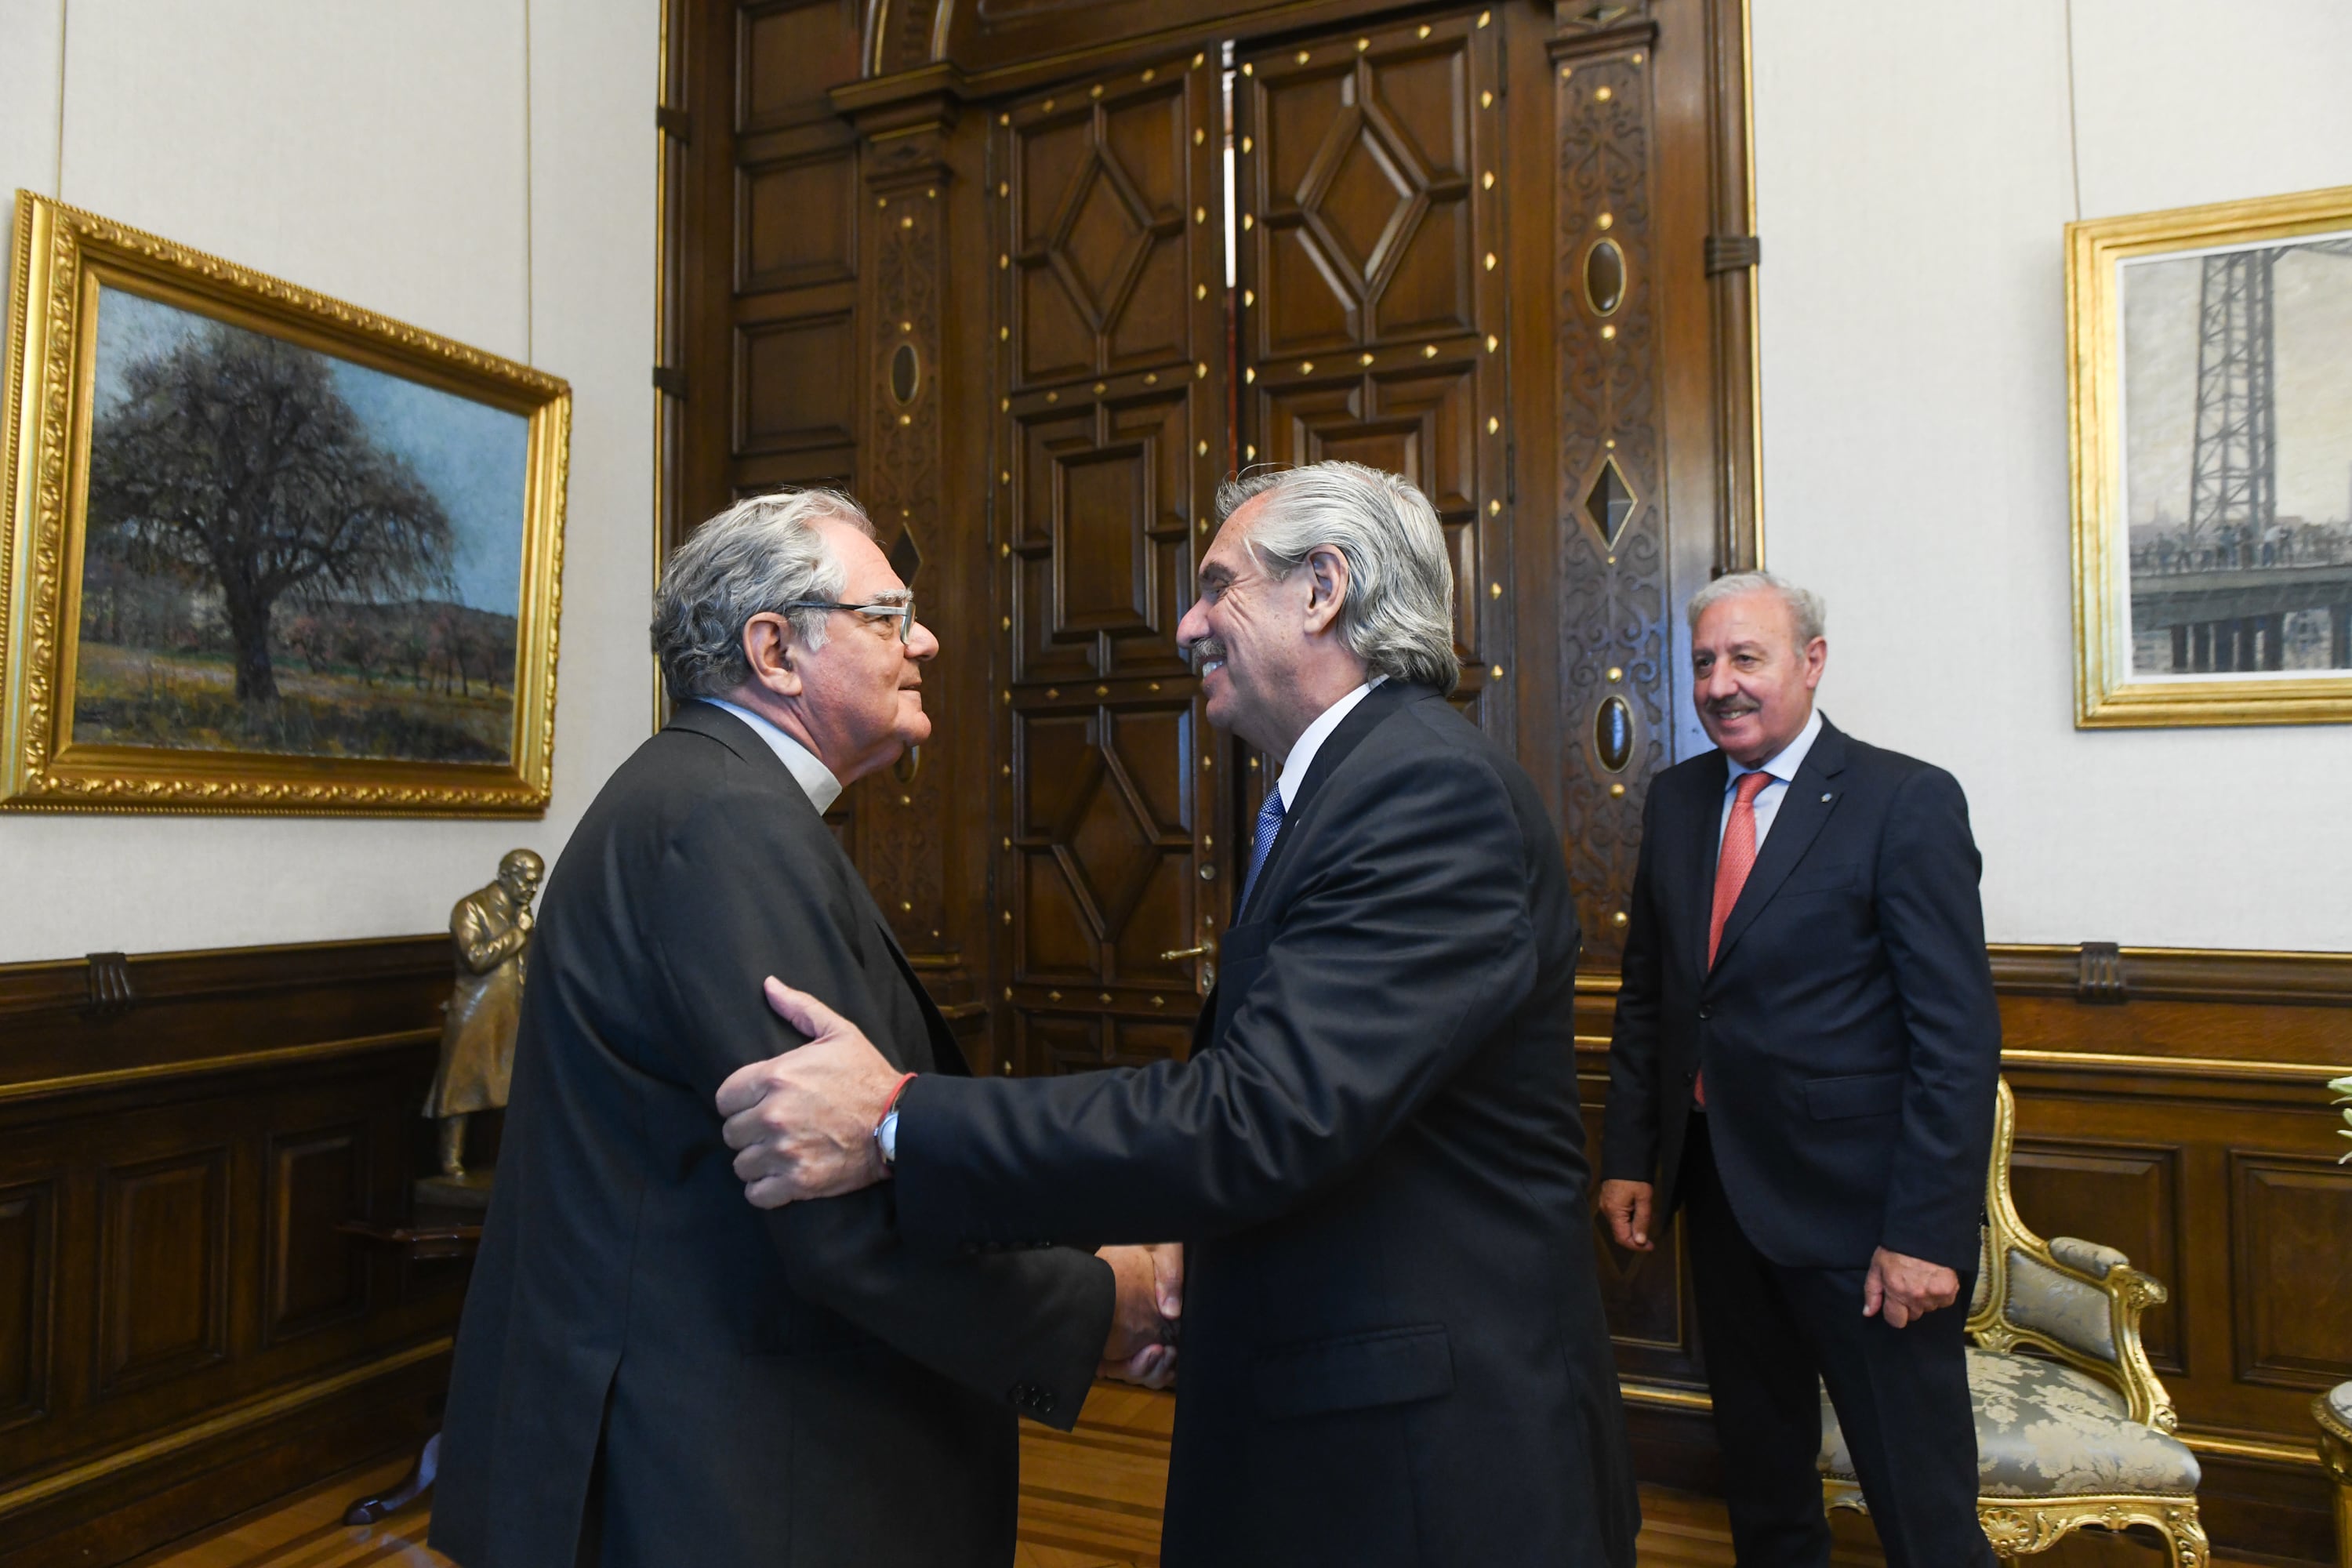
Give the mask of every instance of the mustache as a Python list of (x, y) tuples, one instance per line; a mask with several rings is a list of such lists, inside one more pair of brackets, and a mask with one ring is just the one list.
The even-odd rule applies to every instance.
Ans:
[(1187, 654), (1192, 671), (1196, 676), (1203, 673), (1205, 665), (1211, 662), (1223, 661), (1227, 657), (1227, 647), (1222, 639), (1211, 636), (1202, 637), (1190, 646)]
[(1713, 700), (1703, 705), (1707, 715), (1721, 719), (1735, 718), (1759, 710), (1761, 705), (1745, 698), (1726, 698)]

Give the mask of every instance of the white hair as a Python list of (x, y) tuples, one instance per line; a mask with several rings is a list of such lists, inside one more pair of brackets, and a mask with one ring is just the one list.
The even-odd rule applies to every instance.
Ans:
[(1756, 593), (1769, 593), (1777, 595), (1788, 609), (1795, 632), (1795, 647), (1801, 655), (1812, 640), (1825, 636), (1825, 606), (1819, 595), (1769, 572), (1755, 570), (1728, 574), (1707, 584), (1693, 595), (1687, 605), (1688, 625), (1695, 630), (1704, 611), (1721, 602)]
[(871, 539), (873, 525), (855, 501), (834, 489), (786, 489), (742, 500), (704, 523), (671, 553), (655, 595), (651, 638), (672, 701), (727, 695), (752, 679), (743, 645), (744, 629), (754, 615), (784, 614), (800, 641), (812, 650), (824, 646), (829, 611), (784, 609), (794, 602), (838, 600), (846, 571), (815, 525), (828, 520), (845, 521)]
[(1348, 461), (1332, 460), (1289, 469), (1268, 468), (1226, 480), (1215, 498), (1221, 521), (1251, 500), (1267, 498), (1244, 543), (1271, 579), (1283, 581), (1318, 548), (1336, 549), (1349, 567), (1349, 588), (1339, 607), (1337, 629), (1345, 645), (1376, 673), (1451, 693), (1461, 677), (1453, 637), (1453, 583), (1443, 528), (1428, 499), (1402, 477)]

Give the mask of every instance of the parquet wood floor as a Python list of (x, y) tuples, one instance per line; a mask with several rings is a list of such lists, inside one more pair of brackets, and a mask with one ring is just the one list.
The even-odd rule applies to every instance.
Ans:
[[(428, 1509), (417, 1504), (369, 1529), (345, 1529), (336, 1521), (351, 1500), (388, 1488), (404, 1473), (404, 1459), (348, 1474), (204, 1538), (141, 1560), (133, 1568), (452, 1568), (449, 1560), (424, 1546)], [(1733, 1562), (1721, 1504), (1714, 1500), (1643, 1488), (1644, 1524), (1640, 1540), (1640, 1568), (1729, 1568)], [(2151, 1547), (2084, 1534), (2028, 1562), (2034, 1568), (2160, 1568), (2162, 1553)], [(1016, 1552), (1015, 1568), (1151, 1568), (1158, 1562), (1153, 1542), (1144, 1541), (1134, 1555), (1113, 1555), (1025, 1538)], [(1840, 1520), (1836, 1568), (1875, 1568), (1884, 1562), (1864, 1521), (1848, 1517)], [(1024, 1537), (1039, 1533), (1032, 1523), (1039, 1494), (1024, 1497)], [(2215, 1568), (2231, 1568), (2230, 1560), (2216, 1558)]]

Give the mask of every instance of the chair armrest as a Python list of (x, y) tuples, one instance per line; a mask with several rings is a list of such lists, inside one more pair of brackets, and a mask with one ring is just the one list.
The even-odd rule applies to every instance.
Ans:
[(1979, 1331), (1979, 1341), (1998, 1350), (2021, 1342), (2042, 1349), (2112, 1386), (2125, 1400), (2131, 1418), (2168, 1434), (2176, 1429), (2177, 1418), (2168, 1394), (2149, 1363), (2140, 1336), (2140, 1321), (2146, 1310), (2168, 1299), (2165, 1286), (2132, 1267), (2116, 1249), (2063, 1237), (2044, 1245), (2030, 1236), (2013, 1238), (2006, 1258), (2004, 1292), (1994, 1332)]
[(2048, 1241), (2049, 1251), (2057, 1263), (2088, 1277), (2094, 1282), (2104, 1282), (2113, 1268), (2128, 1265), (2128, 1257), (2117, 1248), (2070, 1237), (2056, 1237)]

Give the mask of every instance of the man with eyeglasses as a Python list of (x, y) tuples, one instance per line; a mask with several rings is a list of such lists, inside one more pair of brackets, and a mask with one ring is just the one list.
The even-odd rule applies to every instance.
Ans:
[(546, 886), (525, 996), (496, 1188), (456, 1351), (431, 1541), (466, 1568), (562, 1568), (566, 1564), (1004, 1564), (1013, 1552), (1020, 1415), (1069, 1428), (1097, 1371), (1164, 1383), (1178, 1282), (1174, 1250), (1045, 1247), (940, 1258), (901, 1246), (887, 1190), (767, 1214), (743, 1203), (713, 1100), (735, 1068), (800, 1042), (761, 1000), (764, 974), (805, 975), (904, 1072), (962, 1076), (967, 1065), (821, 815), (848, 783), (886, 767), (929, 735), (920, 669), (940, 649), (854, 501), (811, 489), (748, 500), (706, 524), (670, 558), (656, 599), (652, 636), (676, 716), (612, 776), (572, 835)]

